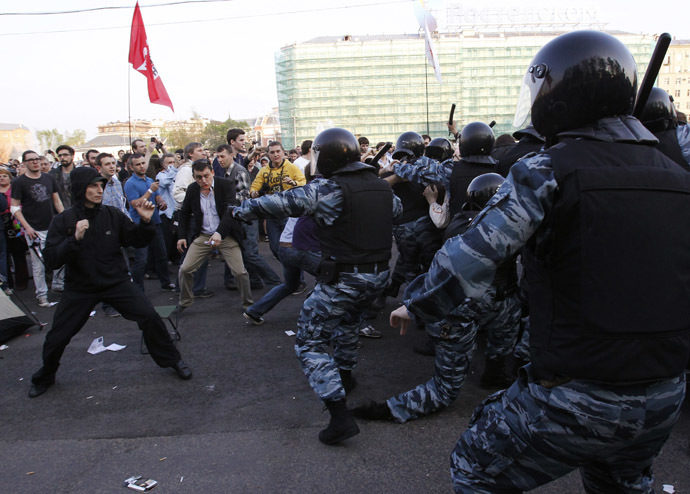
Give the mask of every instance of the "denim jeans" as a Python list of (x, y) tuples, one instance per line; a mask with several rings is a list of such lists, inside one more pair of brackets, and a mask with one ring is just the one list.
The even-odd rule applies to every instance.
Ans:
[[(261, 255), (258, 249), (258, 221), (253, 221), (252, 224), (243, 224), (243, 228), (246, 235), (242, 248), (242, 255), (244, 264), (249, 274), (252, 285), (259, 285), (265, 283), (271, 285), (278, 285), (281, 281), (278, 275)], [(227, 265), (225, 267), (224, 281), (227, 285), (233, 278)]]
[(279, 259), (278, 249), (280, 241), (280, 238), (287, 222), (287, 218), (280, 219), (266, 219), (266, 225), (267, 235), (269, 238), (269, 243), (270, 249), (274, 256)]
[(257, 302), (247, 309), (247, 313), (255, 317), (259, 317), (267, 312), (275, 306), (280, 301), (288, 296), (296, 290), (300, 282), (300, 278), (302, 270), (306, 271), (313, 275), (317, 274), (321, 258), (320, 253), (301, 250), (289, 247), (281, 247), (279, 249), (279, 257), (283, 267), (284, 282), (270, 290)]
[(135, 256), (132, 268), (132, 277), (134, 282), (144, 291), (144, 283), (143, 283), (149, 249), (153, 249), (152, 253), (155, 260), (156, 271), (161, 285), (163, 287), (171, 284), (167, 263), (167, 256), (162, 229), (160, 224), (156, 224), (156, 234), (147, 247), (139, 248), (135, 250)]

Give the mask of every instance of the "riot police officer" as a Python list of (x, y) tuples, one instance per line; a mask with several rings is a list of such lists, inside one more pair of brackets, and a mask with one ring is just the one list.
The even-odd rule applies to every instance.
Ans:
[(470, 182), (476, 177), (483, 174), (495, 171), (495, 160), (491, 157), (491, 153), (495, 139), (492, 128), (483, 122), (471, 122), (462, 129), (460, 140), (460, 147), (461, 161), (455, 162), (450, 159), (440, 162), (425, 156), (414, 160), (404, 161), (394, 164), (393, 169), (396, 175), (401, 178), (424, 185), (442, 185), (449, 195), (449, 207), (451, 217), (461, 213), (463, 204), (467, 201), (466, 192)]
[[(376, 420), (391, 419), (401, 423), (427, 415), (447, 407), (455, 400), (468, 374), (471, 360), (476, 347), (475, 341), (478, 329), (483, 327), (487, 332), (487, 344), (485, 370), (480, 381), (482, 387), (502, 387), (506, 385), (505, 368), (505, 358), (510, 355), (516, 342), (520, 322), (521, 308), (517, 295), (517, 278), (514, 258), (510, 258), (499, 265), (491, 290), (493, 295), (486, 310), (478, 317), (458, 325), (448, 321), (438, 324), (429, 324), (425, 328), (429, 339), (435, 350), (434, 374), (430, 380), (379, 404), (369, 399), (351, 409), (355, 416)], [(475, 178), (468, 187), (468, 201), (464, 207), (465, 229), (470, 225), (472, 220), (495, 193), (503, 182), (503, 178), (495, 173), (488, 173)]]
[(465, 319), (485, 303), (497, 264), (527, 245), (525, 260), (530, 286), (530, 363), (521, 369), (519, 379), (506, 390), (489, 397), (477, 410), (451, 456), (451, 470), (456, 493), (517, 492), (534, 489), (579, 467), (587, 492), (652, 492), (652, 465), (678, 417), (685, 392), (684, 370), (690, 353), (690, 310), (686, 301), (690, 283), (682, 266), (690, 266), (690, 239), (679, 225), (690, 222), (690, 175), (651, 145), (658, 141), (631, 113), (637, 90), (636, 64), (629, 50), (619, 40), (602, 32), (576, 31), (558, 37), (546, 44), (534, 57), (527, 72), (518, 107), (519, 113), (530, 111), (535, 129), (546, 138), (547, 150), (514, 164), (505, 183), (463, 235), (450, 239), (438, 253), (427, 275), (419, 278), (407, 289), (405, 306), (391, 313), (391, 324), (409, 324), (409, 313), (431, 325), (443, 315)]
[[(319, 433), (319, 440), (326, 444), (336, 444), (359, 433), (359, 428), (347, 409), (345, 395), (357, 384), (351, 372), (356, 364), (358, 332), (364, 315), (374, 299), (380, 295), (388, 282), (392, 240), (392, 221), (403, 209), (387, 182), (378, 178), (375, 168), (360, 162), (359, 144), (353, 134), (342, 128), (330, 128), (317, 135), (312, 145), (312, 155), (321, 176), (305, 186), (247, 201), (234, 210), (235, 217), (245, 220), (260, 218), (276, 219), (292, 216), (312, 215), (317, 224), (322, 256), (317, 285), (304, 303), (298, 322), (295, 349), (303, 370), (311, 386), (329, 410), (331, 417), (329, 425)], [(328, 355), (328, 343), (334, 344), (333, 356)]]
[(668, 93), (661, 88), (653, 87), (641, 115), (639, 120), (659, 139), (658, 149), (685, 169), (690, 171), (690, 127), (678, 124), (676, 109)]
[[(393, 234), (395, 239), (398, 255), (386, 295), (393, 297), (398, 296), (400, 286), (411, 281), (419, 274), (427, 271), (435, 253), (441, 245), (441, 233), (431, 220), (428, 213), (429, 209), (428, 204), (424, 196), (424, 185), (407, 181), (392, 184), (393, 193), (401, 200), (403, 209), (402, 215), (393, 221)], [(398, 137), (396, 144), (396, 150), (393, 155), (393, 160), (414, 160), (426, 153), (423, 137), (415, 132), (405, 132)], [(376, 302), (377, 308), (383, 307), (382, 300)], [(431, 147), (431, 152), (435, 152), (435, 147)]]

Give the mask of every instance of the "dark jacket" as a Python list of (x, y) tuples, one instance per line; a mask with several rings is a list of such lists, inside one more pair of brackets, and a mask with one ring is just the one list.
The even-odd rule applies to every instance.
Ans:
[(65, 184), (64, 175), (62, 171), (62, 166), (58, 167), (49, 171), (49, 173), (53, 175), (58, 185), (58, 194), (65, 209), (73, 205), (73, 185), (69, 185), (69, 186)]
[[(74, 170), (71, 175), (74, 205), (55, 217), (50, 224), (43, 256), (47, 267), (56, 269), (63, 265), (66, 267), (65, 276), (66, 289), (83, 292), (105, 289), (130, 280), (130, 274), (121, 250), (122, 246), (145, 247), (155, 235), (155, 226), (151, 223), (134, 224), (129, 218), (116, 208), (100, 205), (90, 208), (84, 207), (84, 194), (86, 187), (98, 174), (93, 168), (82, 167)], [(81, 241), (77, 241), (74, 235), (77, 221), (88, 218), (90, 225)]]
[[(220, 221), (217, 231), (223, 238), (230, 235), (241, 244), (243, 236), (241, 224), (228, 213), (228, 209), (236, 205), (235, 188), (233, 183), (224, 178), (214, 177), (214, 195), (217, 211)], [(187, 238), (190, 231), (190, 220), (194, 217), (192, 236), (192, 240), (201, 234), (203, 216), (200, 199), (201, 189), (197, 183), (193, 182), (188, 186), (179, 216), (178, 237), (183, 239)]]

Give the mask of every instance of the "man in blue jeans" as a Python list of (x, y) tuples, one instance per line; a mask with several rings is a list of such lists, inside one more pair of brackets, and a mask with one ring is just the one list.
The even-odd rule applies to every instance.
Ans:
[(283, 268), (284, 282), (270, 290), (257, 302), (251, 306), (242, 315), (254, 325), (262, 325), (265, 320), (261, 316), (270, 310), (282, 300), (297, 290), (301, 282), (302, 270), (303, 270), (317, 277), (321, 256), (320, 246), (316, 232), (316, 225), (312, 217), (307, 216), (299, 218), (288, 218), (285, 228), (280, 238), (278, 254)]
[[(130, 164), (134, 174), (127, 181), (124, 188), (125, 194), (130, 203), (134, 200), (142, 198), (157, 205), (157, 209), (154, 213), (151, 221), (155, 224), (156, 230), (155, 236), (147, 247), (135, 249), (135, 257), (132, 269), (132, 279), (144, 292), (144, 277), (149, 248), (153, 249), (156, 271), (163, 290), (171, 291), (175, 289), (175, 285), (171, 283), (167, 265), (167, 255), (158, 210), (164, 211), (168, 206), (157, 192), (158, 183), (146, 176), (147, 163), (145, 157), (139, 153), (134, 153), (130, 159)], [(129, 213), (134, 223), (139, 224), (139, 216), (136, 210), (130, 205)]]

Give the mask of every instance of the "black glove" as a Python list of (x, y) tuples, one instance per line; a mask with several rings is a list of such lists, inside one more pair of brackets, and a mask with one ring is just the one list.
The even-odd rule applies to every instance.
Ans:
[(350, 413), (355, 417), (371, 420), (391, 420), (393, 418), (386, 402), (379, 403), (371, 399), (367, 399), (359, 402), (353, 407), (349, 409)]

